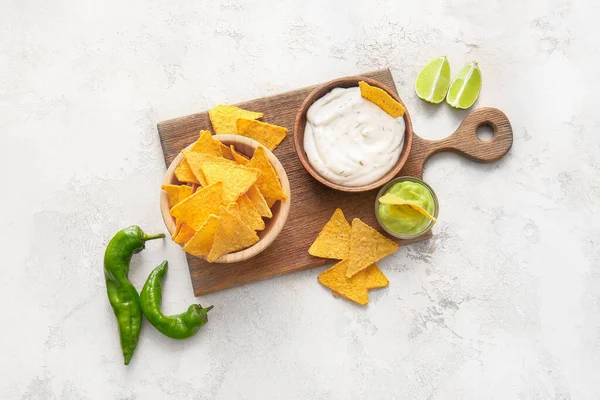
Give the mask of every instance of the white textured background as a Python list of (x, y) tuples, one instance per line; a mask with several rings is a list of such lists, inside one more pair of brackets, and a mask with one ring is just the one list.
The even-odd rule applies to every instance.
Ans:
[[(600, 75), (599, 2), (592, 0), (293, 1), (39, 0), (0, 0), (0, 238), (2, 245), (0, 272), (0, 399), (276, 399), (474, 399), (596, 399), (600, 392)], [(115, 320), (106, 298), (101, 262), (105, 245), (116, 229), (137, 223), (149, 232), (164, 231), (158, 207), (159, 185), (165, 169), (155, 123), (206, 109), (217, 103), (242, 101), (389, 65), (420, 136), (438, 139), (452, 132), (466, 114), (443, 106), (429, 106), (417, 99), (412, 89), (417, 72), (429, 59), (447, 54), (454, 72), (473, 59), (481, 64), (484, 86), (477, 105), (502, 108), (512, 121), (515, 137), (513, 150), (497, 164), (477, 165), (453, 155), (437, 155), (427, 166), (424, 178), (435, 187), (442, 204), (433, 240), (404, 248), (380, 264), (391, 281), (389, 288), (373, 292), (367, 309), (333, 297), (315, 280), (320, 268), (199, 298), (203, 305), (215, 304), (208, 325), (194, 338), (181, 342), (164, 338), (146, 322), (131, 366), (123, 367)], [(165, 310), (170, 313), (183, 311), (194, 299), (182, 250), (168, 242), (152, 242), (133, 264), (131, 278), (139, 289), (150, 271), (165, 258), (171, 262), (165, 289)]]

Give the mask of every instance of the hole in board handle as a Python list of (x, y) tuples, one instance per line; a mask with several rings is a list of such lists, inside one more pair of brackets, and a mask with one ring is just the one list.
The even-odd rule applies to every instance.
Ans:
[(494, 136), (494, 130), (492, 126), (488, 124), (482, 124), (477, 127), (476, 131), (476, 135), (479, 140), (484, 142), (488, 142), (492, 140)]

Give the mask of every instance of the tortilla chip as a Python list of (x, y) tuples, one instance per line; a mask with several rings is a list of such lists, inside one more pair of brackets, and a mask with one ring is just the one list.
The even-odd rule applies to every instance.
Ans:
[[(258, 188), (269, 204), (269, 198), (274, 203), (275, 201), (288, 199), (283, 190), (277, 174), (270, 162), (267, 155), (265, 148), (260, 146), (256, 149), (252, 158), (248, 164), (248, 167), (259, 169), (261, 172), (261, 176), (257, 183)], [(273, 205), (271, 204), (269, 208)]]
[(200, 153), (186, 150), (181, 150), (192, 172), (202, 186), (208, 186), (208, 183), (201, 169), (202, 164), (207, 161), (216, 162), (235, 164), (235, 162), (227, 159), (220, 156), (216, 156), (204, 153)]
[(352, 222), (350, 245), (350, 251), (348, 260), (347, 277), (351, 277), (390, 254), (394, 253), (398, 249), (398, 244), (387, 238), (376, 230), (370, 227), (356, 217)]
[(192, 255), (199, 257), (206, 257), (209, 253), (213, 245), (215, 233), (217, 229), (219, 217), (211, 213), (203, 225), (183, 247), (184, 251)]
[(405, 108), (384, 90), (380, 88), (372, 86), (363, 81), (359, 81), (359, 85), (362, 97), (380, 107), (384, 111), (394, 118), (398, 118), (404, 115), (405, 111)]
[(366, 271), (360, 271), (351, 278), (347, 277), (347, 269), (349, 265), (349, 260), (346, 259), (339, 262), (329, 269), (319, 274), (318, 279), (320, 283), (334, 292), (343, 296), (359, 304), (364, 305), (368, 304), (368, 291), (365, 283)]
[(200, 184), (196, 177), (193, 173), (189, 165), (184, 158), (174, 172), (176, 177), (180, 182), (185, 183), (191, 183)]
[(258, 242), (259, 238), (254, 231), (245, 224), (241, 220), (226, 209), (222, 205), (220, 208), (219, 221), (214, 238), (212, 247), (207, 257), (207, 262), (212, 262), (222, 256), (248, 247)]
[(227, 209), (231, 213), (242, 220), (242, 222), (255, 231), (264, 229), (264, 222), (258, 213), (257, 213), (249, 199), (248, 200), (245, 194), (239, 197), (237, 202), (228, 204)]
[(239, 208), (237, 203), (233, 202), (227, 205), (226, 209), (230, 212), (237, 217), (241, 219)]
[(340, 260), (348, 258), (350, 249), (350, 240), (351, 226), (347, 221), (341, 209), (337, 208), (334, 212), (330, 219), (325, 225), (308, 251), (313, 256), (324, 258), (338, 259)]
[(215, 139), (209, 131), (201, 130), (199, 139), (192, 145), (190, 150), (193, 152), (208, 154), (218, 157), (222, 156), (221, 146), (221, 142)]
[(376, 264), (373, 264), (366, 269), (365, 284), (367, 289), (381, 288), (388, 286), (389, 282), (388, 278), (386, 277)]
[(267, 148), (272, 151), (287, 137), (288, 130), (286, 128), (250, 119), (239, 118), (236, 123), (238, 135), (244, 136), (255, 140), (262, 144)]
[(223, 182), (224, 192), (224, 201), (228, 203), (236, 201), (239, 196), (247, 191), (257, 180), (260, 174), (260, 171), (252, 168), (248, 168), (237, 164), (228, 164), (220, 162), (207, 162), (202, 163), (201, 168), (208, 183)]
[(173, 241), (177, 235), (180, 231), (181, 228), (183, 224), (180, 220), (175, 219), (175, 223), (176, 223), (175, 229), (171, 237), (172, 239)]
[(246, 194), (253, 204), (259, 214), (263, 217), (271, 218), (273, 216), (272, 212), (265, 199), (258, 188), (255, 185), (250, 188)]
[(239, 198), (240, 194), (227, 187), (224, 187), (224, 192), (223, 196), (224, 200), (225, 203), (230, 202), (237, 202), (238, 198)]
[[(388, 286), (389, 282), (387, 278), (379, 268), (374, 264), (370, 266), (365, 270), (365, 285), (367, 289), (381, 288)], [(341, 296), (341, 294), (335, 291), (332, 291), (332, 295), (337, 298)]]
[(240, 219), (248, 225), (252, 229), (256, 231), (260, 231), (265, 229), (265, 224), (261, 216), (254, 206), (252, 202), (246, 194), (242, 194), (237, 200), (237, 204), (239, 209)]
[(436, 222), (436, 218), (430, 214), (418, 204), (412, 201), (404, 199), (391, 193), (388, 193), (383, 196), (379, 198), (379, 202), (383, 204), (402, 206), (408, 206), (422, 215), (435, 222)]
[(192, 194), (193, 190), (192, 186), (182, 185), (168, 185), (166, 184), (161, 187), (167, 194), (169, 201), (169, 208), (171, 208)]
[(276, 199), (269, 198), (265, 198), (266, 201), (268, 206), (270, 207), (268, 208), (272, 208), (274, 205), (278, 200)]
[(242, 118), (252, 120), (262, 118), (263, 113), (248, 111), (234, 106), (226, 105), (218, 105), (208, 111), (210, 120), (214, 131), (217, 134), (236, 134), (237, 132), (236, 123), (237, 119)]
[(195, 172), (194, 170), (199, 168), (202, 163), (207, 162), (214, 162), (232, 165), (237, 165), (236, 161), (232, 160), (219, 156), (215, 156), (210, 154), (202, 153), (195, 152), (187, 150), (181, 150), (184, 156), (193, 172)]
[(236, 151), (233, 145), (230, 146), (230, 151), (234, 160), (238, 163), (245, 166), (249, 163), (249, 159), (244, 156)]
[(229, 147), (226, 145), (220, 142), (219, 141), (220, 145), (222, 156), (223, 157), (230, 160), (234, 160), (232, 153)]
[(187, 224), (195, 230), (199, 230), (202, 226), (210, 214), (217, 214), (223, 202), (223, 183), (218, 182), (198, 190), (192, 195), (181, 202), (171, 209), (171, 214), (182, 222)]
[(184, 223), (182, 223), (181, 227), (178, 233), (173, 239), (174, 242), (182, 246), (192, 238), (196, 233), (196, 232), (193, 228), (188, 225)]

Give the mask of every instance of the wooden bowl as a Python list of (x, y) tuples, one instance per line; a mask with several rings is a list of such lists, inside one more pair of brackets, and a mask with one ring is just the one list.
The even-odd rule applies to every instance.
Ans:
[(397, 101), (404, 106), (404, 104), (395, 92), (383, 84), (372, 79), (358, 76), (352, 76), (333, 80), (318, 87), (310, 93), (301, 106), (295, 120), (294, 129), (294, 145), (299, 159), (306, 171), (318, 181), (327, 186), (334, 189), (346, 192), (360, 192), (369, 191), (381, 187), (397, 175), (405, 164), (411, 149), (413, 134), (412, 123), (408, 110), (405, 112), (404, 117), (406, 127), (403, 148), (397, 162), (392, 169), (376, 181), (367, 185), (359, 186), (344, 186), (331, 182), (319, 174), (310, 163), (304, 149), (304, 134), (306, 123), (306, 114), (309, 107), (316, 101), (335, 88), (342, 88), (357, 87), (359, 81), (363, 81), (372, 86), (378, 87), (384, 90)]
[[(281, 164), (274, 154), (265, 148), (268, 158), (279, 177), (283, 191), (287, 196), (287, 200), (283, 201), (277, 201), (272, 208), (273, 217), (269, 219), (265, 219), (265, 229), (257, 232), (260, 241), (250, 247), (243, 250), (225, 255), (214, 261), (216, 263), (232, 263), (246, 260), (251, 258), (264, 251), (267, 247), (273, 243), (285, 224), (289, 214), (291, 196), (290, 187), (286, 172)], [(234, 145), (236, 150), (240, 153), (249, 157), (253, 155), (255, 150), (260, 144), (256, 141), (242, 136), (229, 134), (223, 134), (213, 136), (227, 146)], [(166, 227), (172, 236), (175, 229), (175, 218), (171, 215), (167, 196), (166, 192), (161, 190), (160, 204), (162, 216)], [(181, 152), (171, 163), (164, 177), (163, 184), (181, 184), (175, 176), (174, 172), (184, 158)], [(192, 144), (186, 148), (191, 148)]]

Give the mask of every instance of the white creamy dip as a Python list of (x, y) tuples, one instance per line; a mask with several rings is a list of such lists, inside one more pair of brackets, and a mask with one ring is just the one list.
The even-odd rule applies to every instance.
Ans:
[(375, 104), (363, 98), (359, 86), (350, 88), (336, 88), (312, 104), (307, 111), (307, 119), (304, 138), (304, 149), (310, 163), (321, 176), (334, 183), (345, 186), (361, 186), (374, 182), (391, 170), (399, 158), (403, 145), (405, 130), (405, 123), (403, 117), (395, 119)]

